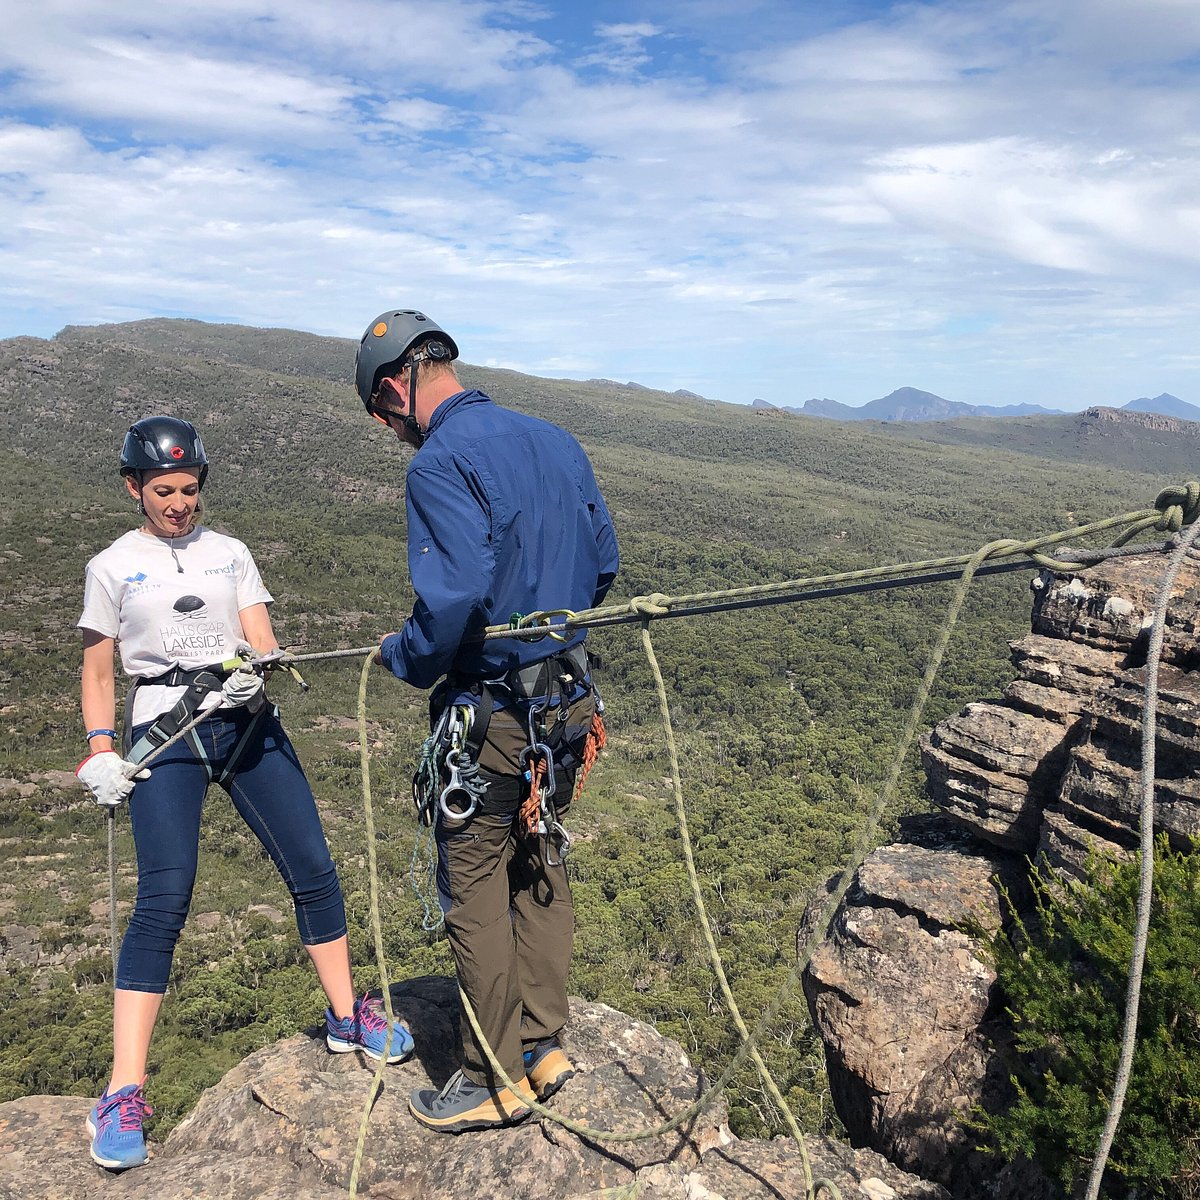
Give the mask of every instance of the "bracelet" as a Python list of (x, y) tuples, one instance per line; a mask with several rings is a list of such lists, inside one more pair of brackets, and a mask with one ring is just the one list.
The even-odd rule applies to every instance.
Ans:
[(107, 736), (115, 740), (117, 736), (116, 729), (98, 728), (86, 732), (86, 739), (88, 742), (92, 739), (98, 736)]

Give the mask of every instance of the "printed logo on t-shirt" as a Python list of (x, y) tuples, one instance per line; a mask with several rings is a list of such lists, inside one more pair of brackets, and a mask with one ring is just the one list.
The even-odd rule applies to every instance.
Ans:
[(210, 619), (205, 601), (201, 597), (189, 594), (179, 597), (173, 604), (173, 620), (160, 627), (164, 651), (169, 658), (216, 658), (224, 647), (226, 622), (218, 619)]
[(164, 585), (160, 582), (151, 581), (144, 571), (139, 571), (135, 574), (124, 577), (124, 581), (128, 586), (126, 595), (130, 598), (139, 597), (158, 590)]
[(207, 618), (207, 609), (204, 599), (194, 595), (185, 595), (176, 600), (173, 606), (174, 611), (180, 620), (201, 620)]
[(221, 575), (234, 575), (236, 571), (235, 561), (231, 560), (228, 564), (220, 567), (207, 569), (203, 572), (206, 576)]

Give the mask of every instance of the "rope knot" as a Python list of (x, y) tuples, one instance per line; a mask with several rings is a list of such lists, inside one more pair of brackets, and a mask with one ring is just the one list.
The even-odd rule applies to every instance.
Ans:
[(1167, 532), (1178, 532), (1183, 526), (1192, 524), (1200, 513), (1200, 483), (1193, 480), (1181, 485), (1171, 485), (1160, 492), (1154, 502), (1154, 507), (1162, 514), (1155, 525), (1156, 529)]
[(631, 612), (644, 617), (663, 616), (669, 614), (668, 596), (660, 592), (656, 592), (645, 596), (634, 597), (629, 602), (629, 608)]

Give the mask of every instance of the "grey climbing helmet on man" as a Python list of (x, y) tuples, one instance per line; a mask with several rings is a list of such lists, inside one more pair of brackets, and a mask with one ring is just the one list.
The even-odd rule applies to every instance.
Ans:
[(416, 310), (389, 310), (379, 315), (366, 329), (361, 339), (355, 365), (355, 381), (357, 393), (368, 412), (372, 412), (371, 399), (377, 391), (380, 378), (386, 373), (386, 368), (399, 365), (411, 351), (426, 342), (431, 343), (423, 356), (433, 361), (449, 362), (459, 357), (458, 347), (452, 338), (425, 314)]
[(151, 470), (199, 468), (199, 484), (202, 488), (208, 472), (208, 460), (200, 435), (190, 422), (170, 416), (150, 416), (137, 421), (127, 432), (121, 449), (119, 470), (122, 476), (135, 476), (140, 479), (143, 472)]

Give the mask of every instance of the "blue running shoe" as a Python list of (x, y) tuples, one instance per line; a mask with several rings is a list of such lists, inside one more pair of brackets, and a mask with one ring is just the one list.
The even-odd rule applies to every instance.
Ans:
[(153, 1115), (153, 1109), (146, 1103), (141, 1084), (130, 1084), (109, 1095), (107, 1088), (88, 1116), (86, 1124), (92, 1137), (90, 1152), (92, 1159), (101, 1166), (111, 1170), (120, 1171), (145, 1164), (148, 1157), (143, 1131), (143, 1122), (146, 1116)]
[[(352, 1016), (340, 1019), (336, 1018), (331, 1009), (326, 1009), (325, 1020), (327, 1046), (333, 1053), (344, 1053), (360, 1050), (375, 1060), (382, 1058), (387, 1037), (388, 1023), (380, 1000), (365, 996), (354, 1002)], [(414, 1048), (414, 1041), (408, 1029), (399, 1022), (395, 1022), (387, 1061), (390, 1065), (408, 1059)]]

